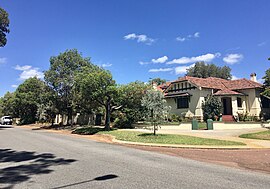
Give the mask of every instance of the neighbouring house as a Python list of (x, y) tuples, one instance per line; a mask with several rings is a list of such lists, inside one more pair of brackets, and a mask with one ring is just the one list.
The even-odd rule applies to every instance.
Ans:
[(174, 81), (170, 82), (157, 86), (159, 90), (163, 91), (168, 105), (171, 106), (171, 114), (181, 115), (185, 114), (185, 117), (195, 117), (200, 120), (204, 119), (203, 116), (202, 104), (205, 99), (208, 95), (213, 95), (218, 97), (222, 103), (222, 115), (223, 121), (232, 121), (240, 114), (247, 114), (259, 118), (262, 109), (261, 102), (260, 93), (262, 89), (262, 85), (256, 81), (256, 75), (255, 73), (251, 75), (250, 80), (246, 79), (228, 80), (213, 77), (203, 78), (191, 77), (189, 76), (181, 77)]

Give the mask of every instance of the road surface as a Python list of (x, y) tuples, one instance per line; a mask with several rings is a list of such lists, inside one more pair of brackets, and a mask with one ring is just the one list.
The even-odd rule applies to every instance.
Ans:
[(0, 188), (52, 188), (56, 189), (65, 188), (89, 188), (94, 189), (113, 188), (117, 189), (142, 188), (153, 188), (157, 189), (172, 188), (178, 189), (187, 188), (225, 188), (227, 189), (248, 188), (270, 189), (270, 175), (261, 173), (245, 171), (186, 159), (152, 152), (143, 151), (113, 144), (100, 143), (74, 135), (74, 136), (59, 134), (42, 130), (35, 130), (17, 127), (0, 126)]

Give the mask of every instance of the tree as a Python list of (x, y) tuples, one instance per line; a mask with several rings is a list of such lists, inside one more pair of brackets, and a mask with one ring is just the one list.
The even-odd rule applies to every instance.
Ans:
[(144, 83), (145, 82), (136, 81), (128, 84), (123, 85), (119, 86), (118, 91), (119, 89), (119, 95), (117, 99), (115, 100), (117, 104), (121, 105), (121, 109), (118, 110), (115, 114), (116, 119), (114, 123), (116, 127), (125, 128), (131, 128), (131, 124), (136, 122), (140, 120), (144, 117), (145, 113), (145, 108), (141, 103), (144, 93), (150, 86)]
[(150, 79), (149, 82), (150, 84), (157, 83), (155, 84), (160, 85), (167, 82), (166, 81), (165, 79), (157, 78), (152, 78), (154, 79)]
[(58, 106), (59, 110), (62, 115), (67, 114), (68, 116), (68, 124), (73, 124), (72, 117), (73, 114), (78, 112), (74, 112), (78, 105), (77, 101), (79, 93), (77, 93), (75, 85), (75, 75), (80, 72), (82, 72), (83, 68), (86, 67), (93, 69), (97, 69), (97, 67), (91, 63), (89, 58), (83, 58), (81, 54), (75, 49), (67, 50), (63, 53), (61, 53), (57, 56), (52, 56), (50, 59), (50, 69), (45, 72), (45, 80), (48, 85), (55, 91), (58, 97)]
[(261, 79), (264, 79), (264, 83), (263, 83), (265, 87), (270, 87), (270, 68), (265, 71), (265, 76)]
[(158, 91), (151, 89), (153, 90), (147, 90), (141, 101), (142, 105), (143, 106), (147, 109), (146, 114), (151, 121), (153, 125), (154, 136), (155, 134), (156, 136), (156, 130), (158, 129), (158, 125), (161, 120), (164, 120), (165, 116), (167, 115), (170, 108), (166, 104), (166, 100), (164, 99), (164, 95), (162, 92)]
[(14, 93), (7, 92), (4, 96), (5, 97), (0, 98), (0, 117), (3, 116), (8, 115), (13, 117), (16, 116), (15, 109), (14, 110), (15, 104), (15, 97)]
[(185, 75), (189, 76), (203, 78), (212, 77), (216, 77), (224, 79), (231, 79), (232, 76), (230, 72), (231, 72), (231, 69), (227, 66), (219, 67), (213, 64), (207, 64), (204, 62), (197, 62), (194, 67), (187, 69), (187, 74)]
[(215, 120), (215, 118), (220, 116), (222, 107), (221, 101), (216, 97), (211, 95), (208, 95), (202, 105), (203, 113), (203, 118), (205, 122), (208, 118), (209, 119)]
[(45, 83), (36, 77), (34, 77), (26, 80), (21, 84), (18, 87), (15, 92), (15, 100), (14, 109), (16, 116), (20, 117), (20, 123), (23, 124), (28, 124), (33, 123), (38, 120), (37, 113), (39, 104), (41, 104), (42, 100), (42, 95), (46, 89), (45, 90), (46, 86)]
[(9, 21), (8, 14), (4, 9), (0, 7), (0, 47), (4, 47), (6, 44), (7, 43), (6, 34), (10, 32), (9, 27)]
[(89, 103), (93, 103), (94, 102), (93, 106), (97, 105), (98, 104), (104, 107), (105, 111), (105, 130), (110, 130), (110, 119), (111, 113), (115, 107), (114, 105), (114, 101), (118, 95), (118, 90), (114, 80), (113, 81), (112, 76), (110, 72), (101, 68), (91, 72), (87, 67), (83, 72), (77, 74), (76, 77), (77, 84), (80, 91), (83, 99), (85, 99), (85, 101)]
[[(264, 84), (263, 82), (264, 86), (264, 91), (260, 94), (262, 95), (270, 97), (270, 68), (265, 71), (265, 76), (261, 79), (264, 79)], [(270, 58), (267, 59), (270, 60)]]

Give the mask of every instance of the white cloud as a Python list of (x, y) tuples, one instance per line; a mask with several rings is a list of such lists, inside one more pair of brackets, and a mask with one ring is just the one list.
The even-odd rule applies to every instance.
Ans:
[(40, 69), (38, 68), (33, 68), (32, 66), (28, 65), (22, 66), (16, 65), (15, 69), (23, 72), (20, 75), (19, 80), (25, 80), (32, 77), (43, 78), (44, 76), (44, 74), (38, 70)]
[(197, 33), (194, 33), (194, 38), (199, 38), (200, 37), (200, 33), (199, 32), (195, 32)]
[(124, 37), (125, 40), (134, 40), (136, 39), (138, 43), (144, 43), (148, 45), (151, 45), (155, 40), (149, 37), (146, 37), (148, 36), (143, 34), (139, 35), (135, 34), (136, 33), (132, 33), (130, 34), (129, 34), (125, 36)]
[(264, 41), (256, 45), (260, 47), (266, 45), (266, 43), (268, 42)]
[(165, 56), (155, 59), (150, 60), (154, 63), (163, 63), (167, 61), (168, 59), (168, 57), (166, 56)]
[(189, 66), (180, 66), (175, 68), (175, 72), (177, 75), (180, 74), (185, 74), (187, 72), (187, 68), (188, 69), (195, 66), (195, 64), (193, 64)]
[(198, 32), (193, 33), (195, 34), (190, 34), (185, 37), (178, 36), (176, 39), (178, 41), (183, 42), (189, 40), (193, 38), (199, 38), (200, 37), (200, 33)]
[(210, 62), (214, 59), (220, 56), (220, 53), (214, 53), (216, 54), (207, 53), (209, 54), (202, 55), (195, 57), (182, 57), (177, 59), (173, 59), (173, 60), (166, 63), (167, 64), (185, 64), (197, 62), (203, 61), (206, 62)]
[(243, 59), (243, 55), (241, 54), (230, 54), (226, 55), (223, 59), (223, 61), (227, 63), (232, 65), (233, 64), (237, 63)]
[(106, 67), (111, 67), (113, 65), (109, 63), (106, 64), (102, 64), (101, 67), (105, 68)]
[(186, 41), (186, 38), (184, 37), (180, 37), (180, 36), (176, 38), (176, 40), (182, 42)]
[(231, 80), (236, 80), (241, 78), (236, 77), (238, 76), (233, 75), (232, 76)]
[(139, 64), (141, 65), (145, 65), (150, 64), (150, 62), (146, 62), (140, 61)]
[(11, 85), (12, 88), (17, 88), (19, 86), (17, 85)]
[(32, 66), (28, 65), (22, 66), (16, 65), (15, 70), (18, 70), (23, 71), (31, 69)]
[(0, 60), (0, 64), (4, 64), (7, 63), (7, 58), (3, 57), (1, 57)]
[(232, 51), (239, 50), (241, 48), (239, 47), (232, 47), (234, 48), (230, 48), (225, 51)]
[(171, 71), (174, 69), (172, 68), (159, 68), (157, 69), (150, 69), (149, 72), (166, 72)]
[(262, 84), (263, 84), (265, 80), (261, 78), (262, 79), (258, 79), (257, 82), (258, 82)]

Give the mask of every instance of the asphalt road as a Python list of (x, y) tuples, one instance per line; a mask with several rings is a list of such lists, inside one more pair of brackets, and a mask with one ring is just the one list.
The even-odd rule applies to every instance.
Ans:
[(12, 128), (0, 126), (0, 188), (89, 188), (93, 189), (98, 188), (113, 188), (117, 189), (142, 188), (153, 188), (157, 189), (174, 188), (178, 189), (187, 188), (201, 188), (206, 189), (215, 188), (231, 188), (235, 189), (240, 188), (266, 188), (270, 188), (270, 175), (259, 173), (240, 170), (186, 159), (172, 156), (139, 150), (111, 144), (100, 143), (76, 136), (71, 136), (54, 133), (42, 130), (34, 130), (16, 127)]

